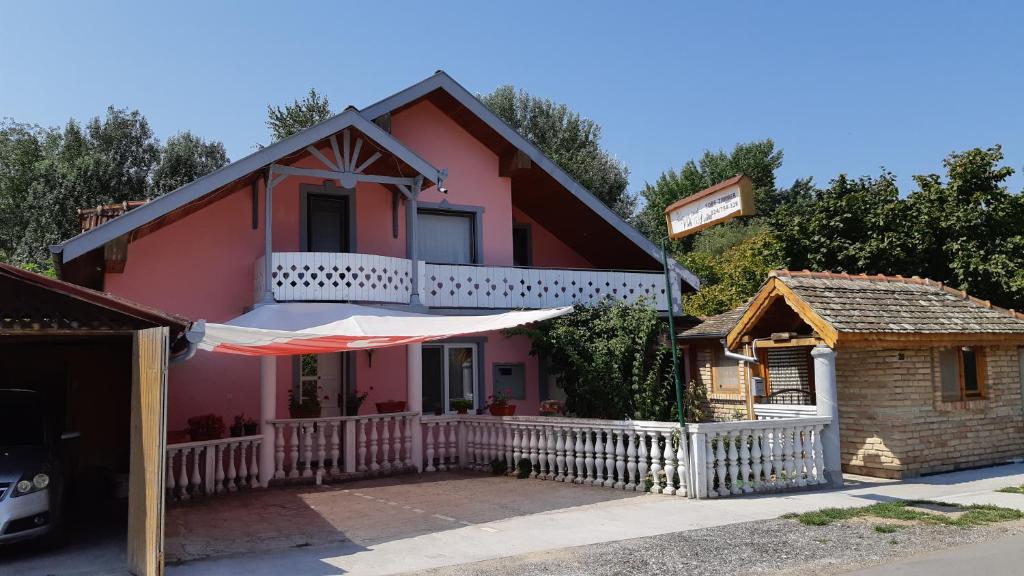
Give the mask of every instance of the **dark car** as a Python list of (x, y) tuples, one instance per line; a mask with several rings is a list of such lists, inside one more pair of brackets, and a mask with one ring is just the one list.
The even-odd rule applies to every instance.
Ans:
[(50, 426), (44, 395), (37, 391), (22, 389), (0, 389), (0, 544), (37, 537), (58, 535), (61, 527), (63, 496), (63, 481), (60, 454), (61, 436)]

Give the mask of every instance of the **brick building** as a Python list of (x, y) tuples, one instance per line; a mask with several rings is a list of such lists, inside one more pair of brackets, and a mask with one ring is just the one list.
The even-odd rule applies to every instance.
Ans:
[(711, 319), (680, 334), (679, 344), (686, 350), (688, 378), (706, 384), (715, 418), (772, 418), (814, 413), (816, 369), (811, 350), (835, 350), (833, 364), (837, 384), (843, 469), (848, 472), (894, 478), (1000, 463), (1024, 455), (1024, 395), (1021, 388), (1024, 363), (1024, 314), (999, 308), (933, 281), (917, 278), (775, 271), (748, 305)]

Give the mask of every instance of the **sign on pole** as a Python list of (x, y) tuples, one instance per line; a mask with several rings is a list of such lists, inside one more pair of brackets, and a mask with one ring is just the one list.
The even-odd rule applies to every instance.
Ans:
[(730, 220), (735, 217), (755, 214), (751, 178), (741, 174), (678, 201), (666, 207), (665, 214), (670, 239), (677, 239), (693, 234), (716, 224)]

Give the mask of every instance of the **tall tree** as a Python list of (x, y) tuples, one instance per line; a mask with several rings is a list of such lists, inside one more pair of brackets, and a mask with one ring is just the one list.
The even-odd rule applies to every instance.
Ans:
[(872, 274), (903, 274), (916, 268), (916, 257), (910, 241), (912, 220), (905, 202), (900, 199), (894, 176), (886, 171), (876, 178), (866, 176), (854, 179), (842, 174), (833, 180), (826, 190), (812, 190), (809, 181), (799, 182), (795, 186), (803, 189), (787, 191), (785, 202), (770, 217), (776, 235), (784, 246), (788, 264), (794, 268)]
[(104, 117), (95, 117), (83, 125), (72, 119), (61, 129), (40, 127), (7, 120), (0, 122), (0, 258), (21, 265), (45, 268), (50, 260), (47, 246), (74, 236), (79, 232), (77, 209), (108, 203), (144, 199), (174, 188), (227, 163), (221, 143), (203, 141), (188, 133), (172, 137), (164, 149), (140, 112), (109, 107)]
[(542, 151), (586, 189), (626, 219), (630, 217), (636, 208), (635, 198), (627, 193), (628, 168), (600, 146), (601, 126), (592, 120), (582, 117), (567, 106), (548, 99), (533, 96), (510, 85), (499, 86), (490, 94), (477, 96), (488, 108)]
[(153, 172), (151, 187), (151, 195), (159, 195), (174, 190), (229, 163), (225, 148), (221, 142), (204, 140), (188, 131), (170, 136), (161, 151), (160, 163)]
[(285, 105), (284, 107), (268, 105), (267, 110), (268, 118), (265, 125), (270, 129), (273, 140), (277, 141), (292, 135), (327, 119), (332, 115), (328, 98), (312, 88), (304, 98), (294, 100), (292, 104)]
[(946, 182), (935, 174), (914, 177), (919, 189), (908, 196), (906, 203), (914, 224), (911, 237), (920, 275), (947, 282), (978, 297), (991, 300), (998, 304), (1019, 309), (1024, 308), (1024, 194), (1011, 194), (1003, 184), (1015, 172), (1012, 168), (1000, 165), (1003, 159), (1001, 147), (997, 145), (986, 149), (976, 148), (949, 155), (943, 162), (946, 169)]

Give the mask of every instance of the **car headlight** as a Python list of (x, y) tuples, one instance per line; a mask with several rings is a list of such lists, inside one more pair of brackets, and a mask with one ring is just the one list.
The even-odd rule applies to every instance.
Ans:
[(39, 473), (34, 475), (31, 480), (25, 479), (20, 480), (15, 486), (15, 492), (14, 496), (19, 496), (45, 489), (50, 484), (50, 478), (48, 474), (44, 473)]

